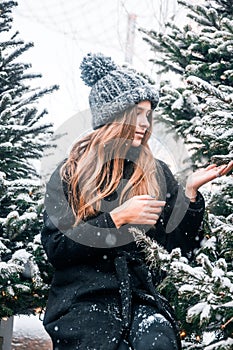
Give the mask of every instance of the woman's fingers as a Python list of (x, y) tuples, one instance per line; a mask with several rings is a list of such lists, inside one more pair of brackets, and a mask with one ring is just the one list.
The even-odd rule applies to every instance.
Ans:
[(156, 214), (160, 214), (163, 209), (162, 207), (154, 207), (156, 208), (152, 207), (154, 208), (149, 207), (148, 209), (148, 213)]
[(158, 220), (160, 215), (152, 213), (144, 213), (144, 217), (145, 217), (152, 220)]
[(222, 170), (220, 170), (220, 172), (221, 176), (225, 175), (233, 169), (233, 161), (231, 161), (226, 165), (224, 166)]
[(155, 225), (157, 222), (160, 216), (161, 212), (163, 208), (161, 207), (154, 207), (152, 208), (150, 207), (145, 210), (144, 210), (142, 214), (143, 220), (144, 220), (148, 221), (144, 223)]
[(164, 207), (166, 203), (165, 201), (159, 201), (154, 199), (154, 200), (149, 202), (150, 205), (156, 208), (157, 207)]
[(153, 225), (156, 223), (163, 208), (166, 203), (165, 201), (159, 201), (152, 197), (148, 195), (142, 195), (138, 196), (135, 196), (125, 202), (121, 205), (110, 212), (112, 218), (117, 228), (126, 223), (141, 224), (149, 224)]
[[(150, 197), (149, 199), (145, 201), (146, 197), (144, 196), (138, 196), (139, 200), (142, 200), (139, 202), (139, 206), (141, 204), (142, 211), (146, 213), (160, 213), (165, 205), (167, 203), (164, 201), (159, 201), (155, 199)], [(142, 197), (144, 198), (139, 198)]]
[(161, 208), (165, 206), (166, 202), (164, 201), (159, 201), (153, 198), (152, 198), (147, 201), (143, 203), (149, 207), (154, 208)]
[(233, 169), (233, 161), (232, 161), (227, 164), (226, 164), (219, 166), (215, 167), (214, 172), (215, 170), (214, 177), (220, 177), (225, 175)]
[(207, 171), (212, 169), (218, 166), (215, 164), (210, 164), (210, 165), (203, 169), (203, 170)]
[(187, 190), (187, 192), (189, 192), (193, 190), (197, 190), (203, 185), (215, 179), (215, 178), (223, 176), (228, 174), (233, 168), (233, 161), (232, 161), (227, 164), (225, 164), (218, 166), (216, 164), (212, 164), (205, 168), (196, 171), (188, 177), (186, 186)]
[(225, 164), (218, 166), (215, 164), (211, 164), (203, 170), (205, 170), (207, 173), (209, 170), (213, 170), (220, 175), (220, 176), (225, 175), (231, 170), (233, 169), (233, 161), (231, 161), (227, 164)]
[(157, 222), (159, 218), (159, 215), (155, 215), (151, 214), (150, 215), (146, 215), (144, 219), (143, 220), (144, 222), (142, 223), (150, 225), (155, 225)]

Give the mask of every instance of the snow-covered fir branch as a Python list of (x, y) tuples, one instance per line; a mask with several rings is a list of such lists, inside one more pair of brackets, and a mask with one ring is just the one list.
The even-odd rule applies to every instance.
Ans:
[(204, 91), (203, 90), (215, 96), (223, 101), (228, 103), (232, 103), (233, 102), (233, 98), (232, 94), (229, 95), (221, 91), (217, 88), (203, 80), (195, 76), (189, 76), (186, 81), (188, 82), (186, 83), (192, 84), (195, 88), (196, 89), (200, 91)]

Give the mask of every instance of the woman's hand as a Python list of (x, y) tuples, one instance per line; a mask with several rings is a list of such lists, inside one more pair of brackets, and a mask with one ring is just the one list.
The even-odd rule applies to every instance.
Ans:
[(233, 160), (226, 165), (222, 165), (218, 166), (216, 164), (212, 164), (205, 168), (196, 171), (191, 175), (189, 176), (187, 180), (185, 193), (188, 198), (192, 201), (194, 201), (197, 194), (197, 190), (203, 185), (216, 178), (227, 174), (229, 171), (233, 169)]
[(135, 196), (131, 198), (118, 207), (111, 211), (110, 214), (117, 228), (124, 224), (130, 223), (133, 224), (142, 224), (155, 225), (164, 206), (166, 202), (164, 201), (159, 201), (155, 199), (149, 195), (138, 195), (140, 196)]

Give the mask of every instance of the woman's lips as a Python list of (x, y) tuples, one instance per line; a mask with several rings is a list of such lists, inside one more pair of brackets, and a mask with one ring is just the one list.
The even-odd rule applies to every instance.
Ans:
[(136, 135), (142, 138), (144, 137), (145, 133), (141, 132), (135, 132)]

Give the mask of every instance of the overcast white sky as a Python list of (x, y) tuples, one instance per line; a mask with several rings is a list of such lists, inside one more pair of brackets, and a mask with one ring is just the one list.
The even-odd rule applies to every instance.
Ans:
[(42, 87), (59, 84), (61, 90), (42, 100), (41, 104), (49, 110), (48, 119), (53, 122), (55, 127), (59, 126), (67, 119), (79, 111), (88, 108), (88, 102), (87, 98), (89, 90), (79, 78), (80, 73), (78, 68), (83, 56), (88, 52), (100, 52), (112, 56), (117, 63), (123, 63), (125, 59), (128, 14), (136, 14), (136, 28), (132, 63), (135, 68), (150, 74), (156, 79), (152, 65), (147, 59), (154, 56), (147, 44), (143, 42), (142, 37), (137, 28), (142, 27), (150, 29), (162, 29), (163, 25), (174, 13), (178, 22), (182, 16), (182, 11), (178, 6), (176, 0), (97, 0), (93, 1), (81, 0), (42, 0), (38, 1), (24, 0), (18, 0), (18, 6), (14, 11), (14, 29), (19, 30), (21, 39), (34, 42), (34, 47), (27, 52), (24, 57), (25, 61), (32, 63), (32, 71), (42, 73), (43, 78), (36, 83)]

